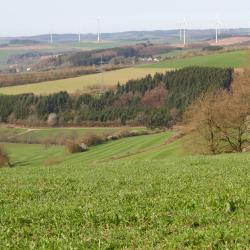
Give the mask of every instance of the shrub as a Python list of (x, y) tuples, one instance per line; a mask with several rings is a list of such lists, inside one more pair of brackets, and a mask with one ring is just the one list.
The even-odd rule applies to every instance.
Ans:
[(88, 134), (87, 136), (86, 134), (82, 140), (82, 143), (86, 144), (88, 146), (93, 146), (103, 144), (106, 140), (106, 138), (104, 136), (95, 134)]
[(9, 157), (7, 153), (1, 145), (0, 148), (0, 168), (3, 167), (5, 167), (10, 166), (10, 162)]
[(216, 51), (223, 50), (223, 47), (221, 46), (207, 46), (202, 49), (204, 51)]
[(119, 138), (123, 138), (131, 136), (130, 135), (130, 131), (126, 129), (124, 129), (120, 131), (119, 132), (118, 134)]
[(70, 142), (67, 142), (66, 147), (68, 152), (72, 154), (83, 152), (83, 150), (81, 146), (77, 143), (72, 141), (68, 141)]
[(115, 134), (113, 135), (111, 135), (107, 137), (107, 140), (118, 140), (119, 139), (119, 135)]

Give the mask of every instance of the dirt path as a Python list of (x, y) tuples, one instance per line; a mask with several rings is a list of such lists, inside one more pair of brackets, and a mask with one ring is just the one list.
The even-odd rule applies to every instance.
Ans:
[(27, 130), (16, 135), (19, 136), (24, 135), (29, 133), (33, 131), (36, 131), (38, 129), (27, 129)]

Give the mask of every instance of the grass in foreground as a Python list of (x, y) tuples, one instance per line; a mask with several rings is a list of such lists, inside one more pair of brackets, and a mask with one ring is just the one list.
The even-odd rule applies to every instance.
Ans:
[(142, 67), (157, 68), (181, 68), (189, 66), (197, 66), (218, 67), (228, 67), (237, 68), (247, 66), (248, 63), (249, 51), (232, 51), (234, 52), (229, 52), (217, 54), (208, 55), (204, 56), (196, 56), (188, 58), (180, 59), (173, 59), (158, 63), (151, 65), (146, 65)]
[[(0, 169), (1, 190), (0, 195), (1, 212), (0, 217), (0, 249), (25, 249), (29, 248), (42, 249), (195, 249), (247, 249), (249, 245), (249, 234), (250, 214), (249, 200), (250, 162), (249, 154), (227, 155), (212, 157), (197, 156), (176, 158), (177, 143), (162, 147), (170, 133), (156, 135), (128, 138), (95, 147), (86, 153), (73, 156), (65, 156), (63, 147), (53, 147), (46, 149), (39, 145), (22, 145), (8, 144), (7, 147), (16, 163), (16, 167), (11, 169)], [(50, 157), (65, 157), (64, 162), (56, 166), (42, 166), (43, 159)], [(127, 154), (126, 158), (115, 160), (111, 157)], [(128, 155), (135, 152), (139, 153), (132, 155)]]
[(70, 93), (79, 93), (89, 91), (89, 87), (98, 86), (102, 87), (109, 86), (116, 86), (118, 82), (125, 83), (129, 80), (132, 79), (142, 78), (148, 74), (154, 74), (157, 72), (164, 72), (167, 70), (154, 68), (155, 69), (139, 68), (128, 68), (124, 69), (106, 72), (102, 74), (93, 74), (74, 78), (52, 81), (44, 82), (35, 84), (31, 84), (9, 87), (0, 88), (0, 94), (20, 94), (24, 93), (45, 94), (56, 93), (62, 91), (66, 91)]
[(15, 249), (19, 248), (68, 249), (69, 247), (77, 249), (117, 249), (126, 248), (133, 249), (137, 248), (144, 249), (202, 249), (206, 248), (217, 249), (247, 249), (248, 245), (249, 206), (249, 169), (246, 164), (250, 159), (245, 156), (223, 156), (219, 157), (193, 157), (180, 160), (160, 161), (115, 161), (107, 163), (89, 164), (82, 163), (74, 164), (67, 163), (56, 167), (29, 166), (1, 171), (1, 217), (0, 237), (1, 247), (6, 249), (10, 248)]

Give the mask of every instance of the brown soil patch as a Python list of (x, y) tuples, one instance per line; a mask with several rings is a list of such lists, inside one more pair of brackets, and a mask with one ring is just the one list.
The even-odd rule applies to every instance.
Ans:
[(226, 38), (219, 40), (217, 44), (216, 44), (215, 40), (213, 40), (209, 41), (209, 44), (212, 45), (218, 45), (225, 46), (230, 45), (239, 44), (250, 41), (250, 37), (246, 36), (247, 37), (234, 37)]

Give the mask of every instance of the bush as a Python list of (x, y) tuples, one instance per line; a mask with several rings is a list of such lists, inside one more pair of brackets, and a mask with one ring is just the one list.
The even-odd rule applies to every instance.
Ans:
[(88, 146), (86, 144), (82, 143), (79, 145), (81, 148), (83, 153), (84, 152), (88, 150)]
[(119, 138), (123, 138), (130, 137), (130, 131), (126, 129), (124, 129), (118, 132), (118, 134)]
[(207, 46), (202, 49), (204, 51), (216, 51), (223, 50), (223, 47), (221, 46)]
[(72, 154), (79, 153), (84, 151), (82, 147), (77, 143), (72, 141), (69, 141), (66, 145), (67, 151)]
[(88, 134), (87, 136), (86, 134), (82, 140), (82, 143), (86, 144), (88, 146), (93, 146), (103, 144), (106, 140), (106, 138), (104, 136), (95, 134)]
[(7, 153), (1, 145), (0, 148), (0, 168), (3, 167), (5, 167), (10, 166), (10, 162), (9, 157)]
[(115, 134), (113, 135), (107, 136), (107, 140), (118, 140), (119, 139), (119, 135)]

